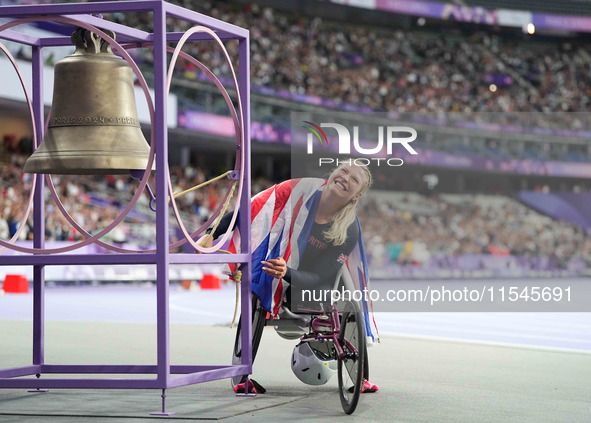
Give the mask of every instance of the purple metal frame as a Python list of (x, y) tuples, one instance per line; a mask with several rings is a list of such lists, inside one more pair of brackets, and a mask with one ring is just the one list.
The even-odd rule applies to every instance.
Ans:
[[(32, 265), (34, 270), (33, 310), (33, 365), (0, 370), (0, 388), (59, 388), (164, 389), (252, 373), (251, 336), (251, 323), (249, 318), (243, 322), (241, 335), (243, 355), (241, 365), (170, 365), (169, 324), (169, 289), (168, 272), (170, 264), (227, 263), (230, 256), (219, 253), (186, 255), (169, 253), (168, 224), (169, 207), (167, 195), (159, 195), (156, 201), (157, 248), (155, 253), (90, 255), (81, 254), (0, 256), (0, 265)], [(44, 266), (64, 264), (155, 264), (157, 269), (157, 365), (60, 365), (44, 364)], [(167, 169), (168, 153), (166, 96), (167, 76), (166, 43), (178, 41), (183, 33), (166, 33), (166, 17), (170, 16), (210, 28), (223, 40), (239, 40), (239, 87), (243, 112), (244, 150), (244, 176), (239, 225), (242, 236), (241, 249), (244, 253), (231, 256), (231, 261), (242, 265), (241, 313), (247, 316), (251, 315), (250, 244), (250, 102), (249, 34), (247, 30), (160, 0), (139, 1), (11, 6), (0, 6), (0, 18), (36, 17), (43, 15), (63, 15), (100, 28), (115, 31), (119, 42), (149, 43), (154, 45), (154, 69), (155, 113), (153, 125), (156, 143), (156, 169)], [(46, 47), (71, 45), (70, 37), (54, 37), (38, 38), (11, 30), (0, 31), (0, 38), (32, 46), (33, 97), (34, 123), (41, 140), (44, 132), (43, 70), (42, 48)], [(89, 14), (144, 11), (153, 13), (154, 34), (149, 33), (95, 17)], [(36, 175), (37, 183), (34, 195), (34, 249), (44, 248), (44, 175)], [(74, 374), (155, 374), (157, 378), (139, 379), (104, 378), (100, 379), (17, 379), (20, 377), (45, 373)], [(167, 173), (156, 170), (156, 192), (167, 192)], [(209, 34), (197, 33), (190, 37), (192, 41), (211, 40)]]

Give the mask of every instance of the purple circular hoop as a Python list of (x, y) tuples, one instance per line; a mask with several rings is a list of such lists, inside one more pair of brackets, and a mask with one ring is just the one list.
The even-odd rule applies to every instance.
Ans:
[[(237, 134), (237, 140), (240, 144), (241, 155), (236, 158), (236, 165), (240, 165), (240, 176), (239, 191), (237, 197), (239, 203), (242, 193), (244, 170), (242, 164), (244, 160), (244, 147), (243, 116), (239, 90), (235, 72), (225, 46), (213, 31), (203, 26), (195, 26), (186, 32), (175, 49), (167, 47), (167, 51), (173, 51), (168, 77), (167, 95), (170, 91), (173, 71), (179, 55), (199, 67), (220, 90), (230, 110)], [(23, 223), (9, 244), (0, 240), (0, 244), (5, 246), (1, 253), (7, 248), (23, 252), (38, 254), (48, 254), (65, 252), (74, 250), (89, 244), (94, 243), (112, 251), (122, 253), (152, 252), (156, 250), (139, 251), (120, 248), (101, 242), (100, 238), (117, 226), (127, 215), (139, 198), (147, 183), (155, 152), (154, 131), (152, 130), (151, 146), (148, 164), (136, 193), (128, 205), (113, 222), (93, 237), (78, 224), (65, 209), (56, 192), (50, 175), (46, 175), (48, 187), (58, 207), (68, 222), (83, 235), (87, 237), (84, 241), (65, 247), (53, 249), (30, 249), (16, 246), (12, 244), (22, 229)], [(205, 32), (211, 35), (224, 52), (226, 61), (231, 71), (237, 94), (241, 123), (238, 122), (238, 117), (228, 94), (219, 80), (205, 65), (186, 53), (180, 51), (190, 36), (197, 32)], [(13, 26), (40, 20), (47, 20), (80, 26), (97, 34), (110, 43), (113, 49), (119, 52), (132, 68), (137, 77), (147, 99), (151, 120), (154, 121), (154, 109), (146, 82), (134, 61), (124, 49), (134, 49), (133, 45), (122, 46), (105, 33), (91, 25), (83, 23), (71, 18), (55, 16), (49, 16), (41, 18), (28, 18), (12, 21), (0, 27), (0, 32)], [(170, 244), (170, 248), (175, 248), (188, 242), (197, 250), (201, 252), (215, 252), (225, 243), (231, 232), (239, 209), (234, 210), (230, 226), (228, 230), (216, 245), (209, 248), (199, 246), (192, 238), (202, 232), (220, 213), (223, 203), (219, 205), (212, 216), (196, 231), (191, 234), (188, 233), (180, 217), (173, 194), (170, 175), (167, 175), (168, 188), (175, 217), (186, 239)], [(33, 201), (34, 188), (30, 197), (26, 215), (28, 219)], [(224, 199), (224, 203), (229, 195), (229, 190)], [(32, 114), (32, 106), (29, 100), (30, 109)], [(21, 82), (26, 91), (22, 78)], [(35, 147), (37, 147), (36, 136)]]
[[(216, 86), (220, 91), (231, 113), (237, 136), (240, 134), (240, 124), (234, 106), (226, 89), (212, 71), (199, 61), (185, 52), (179, 51), (179, 55), (195, 65), (206, 74), (206, 75)], [(191, 239), (198, 235), (214, 221), (219, 214), (231, 191), (227, 191), (223, 200), (214, 211), (210, 218), (195, 231), (190, 236)], [(78, 224), (58, 202), (58, 207), (70, 224), (79, 232), (86, 237), (91, 235)], [(135, 253), (139, 251), (113, 246), (105, 243), (99, 240), (96, 244), (109, 250), (120, 253)], [(169, 245), (170, 248), (177, 248), (189, 242), (185, 236), (185, 239), (177, 241)], [(123, 49), (128, 50), (140, 48), (136, 43), (120, 45)], [(48, 187), (55, 200), (57, 195), (53, 184), (48, 179)], [(150, 250), (142, 250), (138, 252), (150, 253), (155, 252), (155, 248)], [(153, 45), (142, 45), (141, 48), (153, 48)], [(167, 47), (167, 52), (174, 52), (175, 48)], [(171, 92), (169, 83), (167, 93)], [(241, 138), (237, 137), (240, 143)]]
[[(174, 51), (169, 67), (167, 83), (167, 94), (170, 90), (174, 68), (178, 59), (179, 53), (190, 36), (198, 32), (204, 32), (209, 34), (218, 44), (222, 50), (231, 72), (236, 91), (240, 116), (242, 125), (238, 126), (238, 122), (235, 122), (237, 133), (237, 138), (240, 143), (240, 165), (239, 188), (237, 196), (237, 203), (239, 204), (241, 198), (244, 174), (244, 128), (243, 113), (239, 88), (237, 79), (228, 53), (220, 38), (216, 35), (214, 31), (204, 26), (194, 26), (185, 32), (179, 41)], [(224, 234), (219, 242), (211, 247), (203, 247), (193, 240), (187, 231), (180, 217), (176, 203), (173, 194), (171, 182), (169, 177), (168, 182), (171, 204), (178, 224), (186, 239), (190, 243), (193, 248), (202, 253), (208, 253), (218, 251), (227, 240), (232, 232), (238, 213), (238, 208), (234, 209), (229, 227)], [(227, 102), (229, 101), (229, 97), (224, 89), (222, 92)]]
[[(95, 242), (108, 233), (120, 223), (126, 217), (142, 194), (150, 175), (155, 153), (154, 129), (152, 128), (150, 153), (147, 166), (139, 185), (138, 189), (127, 206), (113, 222), (101, 231), (94, 235), (84, 240), (65, 247), (50, 249), (27, 248), (14, 245), (0, 240), (0, 245), (16, 251), (35, 254), (51, 254), (67, 252), (77, 249)], [(112, 46), (120, 46), (117, 42), (106, 33), (91, 25), (79, 21), (75, 19), (61, 16), (45, 16), (41, 17), (33, 17), (20, 19), (12, 21), (0, 26), (0, 32), (12, 27), (26, 23), (41, 21), (53, 21), (82, 27), (97, 34)], [(133, 70), (137, 77), (141, 87), (145, 93), (151, 119), (153, 126), (154, 114), (154, 108), (147, 84), (139, 69), (133, 60), (125, 50), (120, 49), (120, 53)], [(33, 199), (32, 196), (29, 202), (29, 207), (32, 203)]]
[[(33, 135), (33, 143), (35, 149), (38, 145), (38, 140), (35, 122), (34, 119), (34, 114), (33, 107), (28, 90), (16, 61), (8, 49), (0, 41), (0, 49), (5, 53), (16, 72), (22, 86), (27, 104), (28, 105), (31, 119)], [(19, 237), (27, 222), (32, 208), (37, 178), (33, 176), (33, 181), (26, 210), (25, 211), (24, 216), (12, 238), (8, 242), (8, 244), (13, 245)], [(0, 254), (4, 253), (9, 247), (4, 246), (4, 247), (0, 249)]]

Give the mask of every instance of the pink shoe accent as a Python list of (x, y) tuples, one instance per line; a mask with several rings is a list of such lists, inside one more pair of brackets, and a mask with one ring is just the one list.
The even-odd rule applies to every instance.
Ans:
[(376, 385), (371, 383), (366, 379), (364, 379), (363, 382), (363, 384), (361, 388), (361, 393), (374, 393), (378, 391), (379, 389), (380, 388)]
[[(235, 393), (245, 393), (245, 383), (242, 383), (235, 385), (233, 389)], [(257, 393), (257, 390), (252, 381), (249, 378), (248, 383), (248, 393)]]

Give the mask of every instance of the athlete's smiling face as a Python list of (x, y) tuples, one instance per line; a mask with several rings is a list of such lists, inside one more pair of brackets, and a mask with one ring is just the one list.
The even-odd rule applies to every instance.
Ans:
[(331, 192), (342, 200), (344, 204), (356, 200), (360, 197), (362, 192), (368, 181), (368, 177), (365, 171), (361, 167), (344, 165), (334, 170), (331, 174), (328, 180), (327, 187)]

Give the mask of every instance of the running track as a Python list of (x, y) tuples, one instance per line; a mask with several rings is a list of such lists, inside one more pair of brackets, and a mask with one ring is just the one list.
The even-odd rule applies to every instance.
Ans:
[[(418, 338), (455, 340), (462, 342), (518, 346), (532, 348), (582, 351), (591, 353), (591, 313), (392, 313), (376, 313), (376, 320), (381, 334), (392, 334)], [(146, 323), (156, 322), (156, 291), (153, 285), (110, 285), (112, 286), (46, 287), (46, 320), (51, 321), (74, 321)], [(170, 320), (172, 324), (193, 324), (206, 325), (227, 324), (231, 321), (234, 309), (235, 289), (229, 285), (220, 290), (208, 291), (194, 290), (188, 291), (173, 285), (170, 290)], [(0, 296), (0, 320), (32, 320), (32, 294), (6, 294)]]

